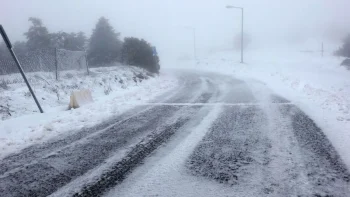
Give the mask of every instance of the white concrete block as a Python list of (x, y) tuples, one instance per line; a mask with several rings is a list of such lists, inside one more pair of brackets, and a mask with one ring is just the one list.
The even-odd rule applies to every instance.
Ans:
[(73, 108), (77, 108), (81, 107), (86, 104), (91, 103), (93, 102), (92, 95), (90, 90), (82, 90), (80, 91), (73, 91), (70, 97), (70, 100), (69, 109)]

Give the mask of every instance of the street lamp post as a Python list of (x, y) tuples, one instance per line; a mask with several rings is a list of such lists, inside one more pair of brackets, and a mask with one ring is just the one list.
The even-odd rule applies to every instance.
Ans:
[(241, 63), (244, 63), (243, 58), (244, 60), (244, 51), (243, 46), (244, 42), (243, 44), (244, 40), (243, 30), (244, 28), (243, 29), (244, 25), (244, 8), (240, 7), (237, 7), (228, 5), (228, 6), (225, 7), (228, 9), (241, 9), (242, 13), (242, 17), (241, 30)]
[(186, 26), (185, 28), (187, 29), (191, 29), (193, 32), (193, 43), (194, 57), (195, 61), (197, 59), (196, 44), (196, 29), (193, 27)]

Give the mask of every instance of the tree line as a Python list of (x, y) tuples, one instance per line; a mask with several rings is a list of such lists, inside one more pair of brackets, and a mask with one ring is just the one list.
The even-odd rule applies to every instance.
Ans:
[[(50, 33), (43, 23), (41, 19), (33, 17), (28, 19), (31, 24), (27, 32), (24, 33), (27, 41), (18, 41), (13, 44), (14, 50), (18, 56), (24, 56), (29, 52), (46, 49), (51, 49), (56, 48), (74, 51), (87, 51), (87, 59), (90, 66), (96, 67), (113, 65), (113, 63), (118, 62), (130, 65), (141, 67), (151, 72), (158, 73), (160, 68), (158, 55), (154, 53), (154, 50), (150, 43), (142, 39), (132, 37), (128, 37), (123, 40), (120, 39), (120, 33), (115, 31), (115, 30), (109, 23), (108, 19), (101, 17), (97, 22), (90, 38), (87, 38), (83, 32), (73, 32), (69, 33), (60, 31), (55, 33)], [(5, 43), (1, 42), (0, 45), (0, 60), (4, 60), (11, 59), (10, 55), (7, 51)]]

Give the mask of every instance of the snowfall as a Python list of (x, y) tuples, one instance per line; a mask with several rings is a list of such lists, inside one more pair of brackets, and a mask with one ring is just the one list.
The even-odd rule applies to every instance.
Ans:
[[(36, 108), (35, 104), (24, 83), (20, 80), (18, 75), (0, 76), (0, 80), (5, 78), (7, 86), (0, 85), (0, 103), (2, 112), (0, 118), (0, 158), (34, 144), (43, 142), (57, 136), (66, 134), (72, 131), (100, 123), (111, 117), (119, 115), (135, 106), (144, 104), (177, 88), (178, 82), (176, 76), (172, 75), (172, 69), (197, 70), (218, 73), (245, 80), (257, 80), (263, 83), (277, 94), (284, 97), (292, 102), (308, 114), (324, 132), (339, 153), (346, 164), (350, 167), (350, 123), (350, 72), (340, 65), (343, 59), (332, 55), (330, 51), (321, 56), (321, 52), (303, 51), (295, 49), (286, 49), (282, 50), (248, 50), (245, 55), (245, 64), (240, 64), (240, 53), (236, 51), (223, 51), (208, 55), (195, 61), (184, 61), (166, 60), (162, 61), (162, 68), (159, 76), (150, 77), (146, 80), (135, 79), (136, 73), (146, 73), (142, 69), (118, 66), (92, 69), (92, 73), (89, 77), (84, 74), (62, 74), (61, 79), (57, 82), (52, 74), (42, 73), (29, 73), (29, 77), (45, 113), (41, 115)], [(91, 89), (94, 102), (77, 109), (68, 110), (69, 99), (71, 91), (77, 89)]]

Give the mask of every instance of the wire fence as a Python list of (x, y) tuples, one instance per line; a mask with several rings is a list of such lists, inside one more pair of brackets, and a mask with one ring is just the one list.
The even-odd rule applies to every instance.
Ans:
[[(24, 55), (18, 55), (18, 59), (21, 64), (23, 69), (25, 73), (36, 72), (43, 72), (52, 73), (58, 81), (60, 77), (60, 72), (73, 71), (78, 71), (83, 72), (89, 74), (89, 70), (87, 62), (86, 51), (71, 51), (63, 49), (48, 48), (46, 49), (41, 49), (33, 51), (28, 52)], [(0, 59), (0, 80), (5, 76), (13, 74), (20, 73), (13, 59)]]

